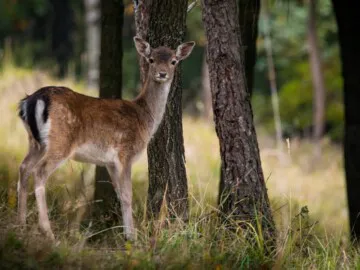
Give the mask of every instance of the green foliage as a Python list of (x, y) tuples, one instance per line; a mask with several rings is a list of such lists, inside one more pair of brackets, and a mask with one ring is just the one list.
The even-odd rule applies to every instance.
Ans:
[[(290, 134), (302, 133), (312, 127), (313, 97), (312, 75), (309, 63), (307, 36), (308, 4), (300, 5), (292, 1), (285, 3), (276, 1), (270, 8), (273, 51), (277, 75), (277, 80), (280, 102), (280, 111), (285, 133)], [(322, 0), (318, 4), (317, 25), (317, 30), (326, 90), (326, 124), (329, 137), (336, 141), (340, 141), (342, 136), (343, 122), (342, 87), (336, 24), (330, 1)], [(264, 44), (264, 20), (260, 19), (259, 25), (260, 35), (258, 42), (258, 49), (259, 55), (256, 70), (255, 85), (256, 89), (253, 102), (257, 121), (264, 124), (269, 130), (274, 130), (270, 96), (270, 92), (268, 84), (260, 78), (267, 77), (267, 65)]]

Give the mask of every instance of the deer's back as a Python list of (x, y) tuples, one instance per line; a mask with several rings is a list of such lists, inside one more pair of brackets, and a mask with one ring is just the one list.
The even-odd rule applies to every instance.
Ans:
[(49, 147), (58, 149), (56, 151), (73, 151), (74, 153), (79, 150), (83, 152), (83, 156), (95, 154), (97, 148), (98, 154), (107, 153), (111, 148), (113, 152), (123, 152), (129, 155), (135, 154), (143, 149), (147, 141), (147, 135), (146, 122), (143, 111), (132, 102), (114, 99), (101, 99), (88, 96), (77, 93), (66, 87), (60, 87), (48, 86), (40, 89), (33, 94), (22, 100), (20, 104), (20, 115), (26, 125), (28, 125), (35, 140), (42, 144), (48, 144)]

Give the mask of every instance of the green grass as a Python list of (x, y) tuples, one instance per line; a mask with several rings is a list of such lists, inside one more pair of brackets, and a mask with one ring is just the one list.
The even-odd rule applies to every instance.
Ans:
[(65, 85), (82, 92), (93, 95), (97, 93), (87, 91), (82, 84), (76, 84), (70, 80), (55, 81), (40, 71), (21, 70), (11, 67), (0, 73), (0, 114), (1, 120), (0, 143), (0, 269), (70, 269), (74, 268), (95, 269), (242, 269), (299, 269), (319, 269), (360, 268), (359, 251), (347, 240), (348, 228), (341, 149), (323, 140), (323, 159), (315, 164), (311, 163), (312, 145), (307, 141), (292, 140), (280, 161), (274, 149), (274, 142), (266, 133), (258, 129), (263, 167), (278, 232), (277, 250), (269, 254), (265, 253), (259, 243), (262, 235), (257, 235), (257, 241), (249, 241), (242, 229), (228, 231), (216, 215), (219, 169), (219, 147), (213, 124), (184, 116), (184, 135), (186, 154), (186, 165), (189, 184), (190, 220), (186, 225), (179, 220), (170, 221), (164, 212), (157, 221), (144, 220), (147, 186), (147, 163), (145, 153), (134, 166), (132, 177), (134, 198), (133, 206), (138, 238), (134, 243), (125, 242), (122, 234), (121, 223), (106, 231), (99, 231), (93, 223), (83, 223), (78, 234), (72, 231), (78, 213), (84, 210), (83, 204), (92, 205), (93, 184), (92, 183), (94, 167), (73, 162), (68, 162), (52, 176), (47, 185), (47, 194), (51, 220), (57, 242), (52, 246), (37, 230), (37, 213), (32, 186), (29, 191), (28, 218), (27, 228), (21, 230), (16, 223), (16, 193), (17, 169), (27, 150), (27, 137), (21, 122), (17, 117), (16, 107), (19, 99), (44, 85)]

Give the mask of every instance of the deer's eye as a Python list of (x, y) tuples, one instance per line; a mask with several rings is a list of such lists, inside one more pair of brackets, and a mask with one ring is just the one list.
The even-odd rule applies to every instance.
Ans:
[(177, 61), (175, 60), (174, 59), (171, 63), (172, 65), (176, 65)]
[(150, 64), (154, 63), (154, 59), (153, 58), (149, 58), (149, 63), (152, 63)]

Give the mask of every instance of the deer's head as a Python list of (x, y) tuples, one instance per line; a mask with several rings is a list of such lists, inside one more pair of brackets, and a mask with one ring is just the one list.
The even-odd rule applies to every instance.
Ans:
[(175, 69), (179, 62), (189, 56), (196, 42), (187, 42), (179, 45), (175, 51), (167, 47), (151, 48), (150, 44), (142, 39), (138, 37), (134, 37), (135, 46), (139, 54), (144, 57), (149, 64), (149, 74), (148, 72), (149, 79), (162, 83), (172, 80), (174, 73)]

